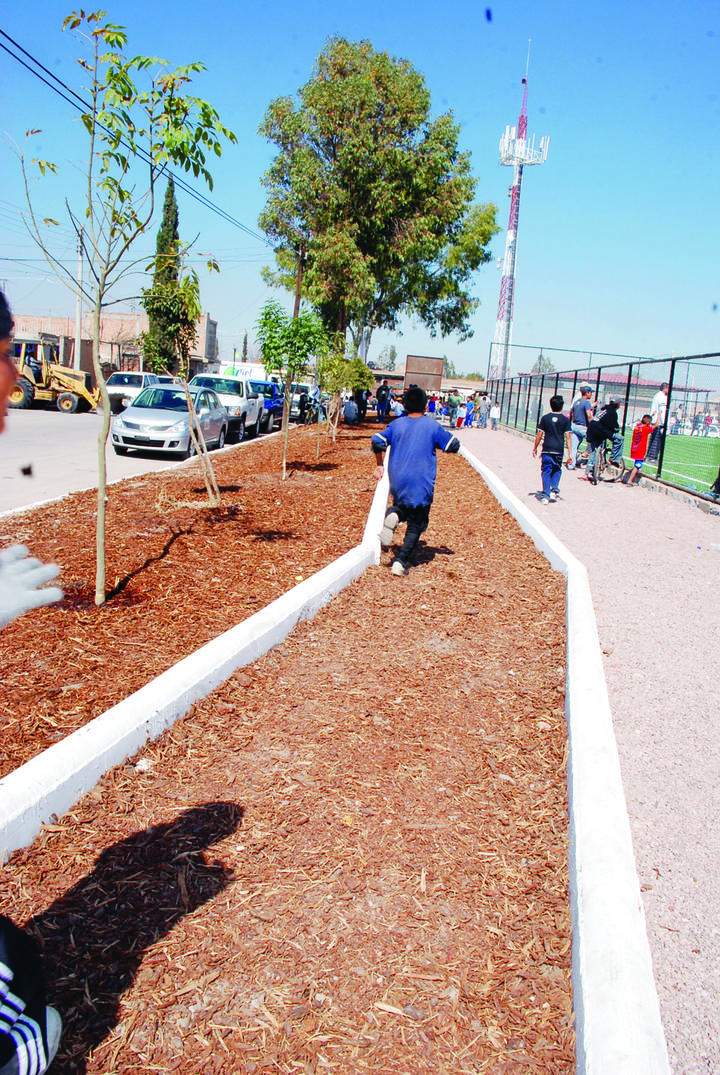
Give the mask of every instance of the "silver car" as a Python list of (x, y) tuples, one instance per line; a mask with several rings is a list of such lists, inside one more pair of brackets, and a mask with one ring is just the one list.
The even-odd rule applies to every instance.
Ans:
[[(186, 458), (194, 454), (195, 448), (189, 433), (189, 413), (184, 389), (180, 387), (155, 386), (144, 389), (129, 407), (111, 420), (111, 435), (112, 445), (116, 454), (125, 456), (131, 448), (179, 454)], [(210, 447), (222, 448), (225, 443), (229, 421), (227, 412), (214, 392), (208, 389), (191, 389), (190, 394), (206, 444)]]

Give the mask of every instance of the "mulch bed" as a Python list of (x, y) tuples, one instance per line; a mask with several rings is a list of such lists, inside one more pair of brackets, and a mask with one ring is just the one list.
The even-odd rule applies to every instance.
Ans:
[(319, 461), (313, 432), (291, 437), (290, 478), (282, 482), (280, 437), (254, 442), (212, 459), (224, 502), (215, 510), (181, 506), (202, 503), (205, 493), (198, 462), (171, 472), (132, 479), (109, 486), (107, 538), (107, 586), (116, 592), (101, 610), (94, 603), (96, 493), (76, 493), (55, 504), (0, 520), (0, 545), (24, 542), (39, 559), (62, 565), (61, 585), (66, 595), (62, 603), (21, 618), (3, 631), (3, 734), (0, 746), (0, 777), (109, 708), (218, 634), (249, 616), (360, 541), (375, 486), (367, 434), (344, 434), (335, 447), (323, 436)]
[[(55, 1002), (67, 1027), (53, 1071), (98, 1073), (163, 1072), (572, 1072), (574, 1065), (570, 979), (564, 707), (564, 586), (463, 460), (443, 457), (430, 526), (409, 577), (397, 580), (388, 572), (389, 555), (268, 655), (241, 670), (135, 759), (113, 770), (79, 804), (4, 868), (1, 909), (30, 926), (42, 946)], [(274, 563), (289, 585), (317, 564), (309, 550), (333, 529), (336, 554), (358, 541), (372, 492), (366, 430), (341, 436), (334, 479), (303, 469), (303, 497), (290, 497), (292, 478), (273, 505), (276, 533), (293, 530), (304, 537), (263, 542), (254, 568)], [(193, 578), (201, 593), (205, 542), (214, 532), (194, 514)], [(230, 468), (257, 458), (270, 482), (272, 443), (232, 452)], [(122, 502), (150, 522), (152, 505), (128, 495)], [(295, 434), (292, 451), (315, 453), (309, 437)], [(188, 596), (171, 625), (196, 613)], [(349, 514), (355, 536), (341, 543), (338, 533)], [(145, 638), (152, 637), (152, 606), (144, 601)]]

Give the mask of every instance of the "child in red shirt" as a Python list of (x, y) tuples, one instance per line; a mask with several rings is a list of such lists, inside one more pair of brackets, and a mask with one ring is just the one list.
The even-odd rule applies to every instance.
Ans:
[(633, 430), (630, 453), (633, 464), (633, 468), (626, 484), (631, 485), (639, 482), (641, 472), (647, 453), (649, 440), (653, 432), (652, 420), (650, 414), (644, 414), (640, 422), (636, 424)]

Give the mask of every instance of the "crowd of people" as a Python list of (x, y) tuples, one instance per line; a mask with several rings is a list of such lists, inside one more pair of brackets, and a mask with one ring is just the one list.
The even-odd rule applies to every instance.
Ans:
[[(456, 388), (445, 394), (435, 393), (426, 394), (426, 412), (429, 417), (448, 424), (450, 428), (483, 428), (498, 429), (500, 414), (499, 402), (490, 398), (486, 392), (479, 391), (465, 397)], [(348, 424), (357, 424), (365, 420), (372, 408), (377, 422), (390, 421), (407, 413), (404, 406), (404, 395), (393, 390), (386, 379), (377, 387), (374, 396), (370, 389), (360, 389), (343, 394), (343, 421)]]

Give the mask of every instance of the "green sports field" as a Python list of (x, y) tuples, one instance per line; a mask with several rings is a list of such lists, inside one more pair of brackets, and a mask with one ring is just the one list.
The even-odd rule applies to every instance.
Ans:
[[(717, 476), (720, 463), (720, 437), (694, 437), (687, 435), (666, 435), (661, 479), (700, 492), (706, 492)], [(630, 444), (632, 431), (628, 430), (625, 435), (625, 443), (624, 452), (626, 463), (630, 464)], [(648, 462), (643, 465), (643, 474), (656, 475), (656, 464)]]

